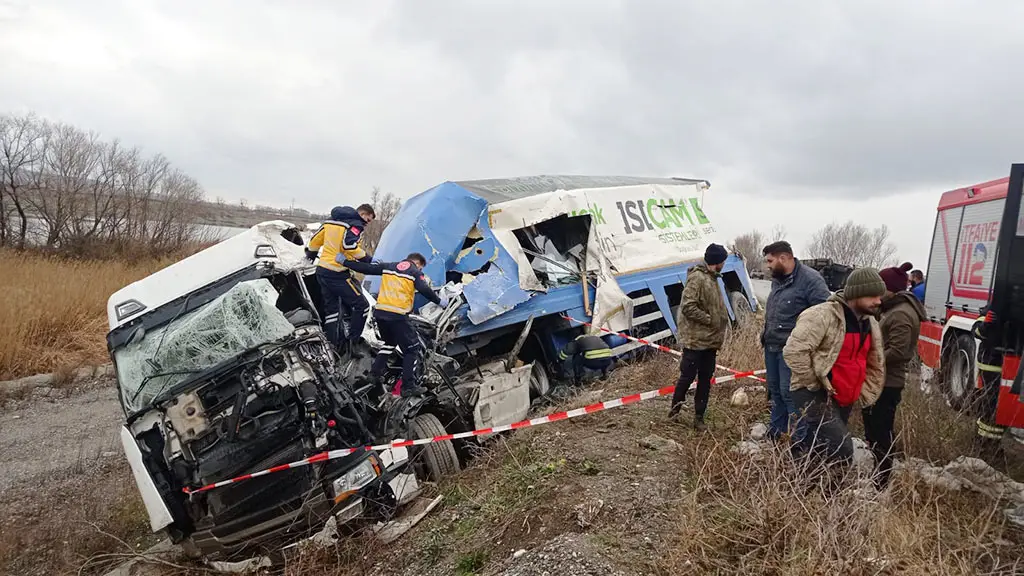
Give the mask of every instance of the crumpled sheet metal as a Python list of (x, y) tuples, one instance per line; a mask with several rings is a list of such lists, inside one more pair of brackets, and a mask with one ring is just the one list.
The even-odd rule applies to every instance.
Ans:
[[(494, 237), (488, 222), (488, 205), (485, 200), (455, 184), (448, 182), (413, 197), (404, 204), (382, 238), (374, 256), (377, 261), (399, 261), (411, 252), (419, 252), (427, 256), (428, 262), (424, 272), (436, 286), (446, 283), (446, 271), (470, 273), (481, 269), (489, 260), (491, 264), (487, 272), (477, 274), (463, 289), (469, 308), (469, 320), (476, 325), (503, 313), (528, 300), (532, 295), (518, 286), (519, 269), (515, 260)], [(467, 253), (464, 246), (466, 239), (471, 234), (480, 238)], [(376, 292), (379, 287), (379, 277), (370, 277), (370, 290)]]

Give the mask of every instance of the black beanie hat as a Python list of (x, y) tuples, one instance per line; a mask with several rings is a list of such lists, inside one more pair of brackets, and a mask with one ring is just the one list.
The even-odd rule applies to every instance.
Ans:
[(704, 258), (705, 262), (710, 265), (715, 265), (724, 263), (728, 256), (728, 252), (724, 246), (713, 243), (707, 247)]

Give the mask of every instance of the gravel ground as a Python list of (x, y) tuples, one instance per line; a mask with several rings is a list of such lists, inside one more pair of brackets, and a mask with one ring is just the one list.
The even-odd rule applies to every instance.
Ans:
[(605, 558), (606, 552), (591, 542), (584, 534), (562, 534), (553, 539), (546, 545), (541, 548), (530, 551), (519, 551), (493, 571), (486, 572), (494, 576), (627, 576), (626, 572), (619, 571)]
[(57, 394), (55, 390), (49, 397), (35, 397), (23, 400), (0, 413), (0, 479), (0, 494), (16, 485), (35, 482), (46, 477), (60, 476), (78, 469), (85, 463), (104, 457), (123, 457), (118, 436), (118, 427), (123, 418), (113, 381), (92, 382), (87, 388)]

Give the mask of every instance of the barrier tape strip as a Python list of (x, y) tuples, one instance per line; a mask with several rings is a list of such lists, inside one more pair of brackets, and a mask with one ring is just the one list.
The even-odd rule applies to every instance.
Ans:
[[(573, 318), (563, 314), (561, 317), (566, 320), (595, 328), (608, 334), (616, 335), (661, 351), (669, 353), (677, 357), (681, 357), (682, 353), (678, 350), (639, 338), (634, 337), (624, 333), (616, 332), (610, 330), (590, 323)], [(727, 371), (735, 375), (741, 372), (721, 365), (716, 365), (716, 368)], [(761, 382), (767, 382), (764, 378), (751, 375), (745, 377)]]
[[(402, 440), (384, 444), (333, 450), (319, 453), (311, 457), (222, 481), (206, 485), (197, 489), (183, 488), (184, 493), (191, 495), (208, 491), (258, 477), (344, 457), (357, 452), (385, 450), (488, 435), (551, 423), (578, 417), (663, 396), (669, 396), (674, 393), (675, 384), (655, 390), (630, 395), (607, 401), (595, 403), (584, 407), (505, 425), (458, 433), (413, 440)], [(712, 378), (712, 383), (716, 384), (765, 373), (765, 369), (751, 372), (738, 372), (725, 376)]]

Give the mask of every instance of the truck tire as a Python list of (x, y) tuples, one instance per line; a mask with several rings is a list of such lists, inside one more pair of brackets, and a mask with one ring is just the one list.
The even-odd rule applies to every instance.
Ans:
[(960, 331), (955, 337), (950, 339), (942, 354), (941, 371), (942, 391), (951, 407), (958, 411), (968, 410), (971, 406), (975, 390), (974, 370), (975, 354), (975, 342), (973, 337), (969, 334)]
[(740, 291), (731, 291), (729, 294), (729, 303), (733, 310), (735, 317), (735, 323), (737, 328), (742, 328), (748, 324), (753, 313), (751, 309), (750, 304), (745, 295)]
[(530, 385), (531, 397), (538, 397), (545, 396), (549, 392), (551, 387), (549, 377), (546, 369), (540, 360), (535, 360), (532, 367), (530, 375)]
[[(424, 445), (420, 448), (421, 452), (422, 470), (427, 480), (437, 481), (446, 476), (458, 473), (461, 469), (457, 453), (451, 440)], [(417, 439), (446, 435), (447, 431), (435, 415), (428, 413), (424, 413), (415, 417), (410, 425), (410, 432)]]

